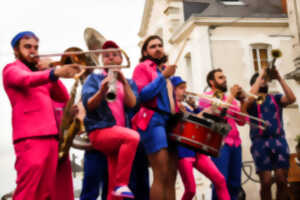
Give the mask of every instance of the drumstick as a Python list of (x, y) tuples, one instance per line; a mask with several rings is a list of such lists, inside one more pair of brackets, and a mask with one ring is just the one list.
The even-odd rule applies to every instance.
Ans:
[(188, 36), (184, 41), (183, 44), (180, 49), (175, 60), (174, 65), (177, 65), (181, 56), (181, 54), (182, 54), (184, 49), (186, 45), (188, 40), (189, 40)]

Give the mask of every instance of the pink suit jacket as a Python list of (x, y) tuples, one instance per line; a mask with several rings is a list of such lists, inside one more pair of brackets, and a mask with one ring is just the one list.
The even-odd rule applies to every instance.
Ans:
[[(148, 84), (152, 82), (156, 77), (157, 79), (157, 66), (153, 61), (147, 60), (143, 62), (139, 64), (138, 64), (134, 70), (132, 79), (134, 80), (137, 85), (139, 93), (140, 93), (143, 88)], [(142, 105), (140, 109), (139, 110), (131, 120), (133, 129), (138, 130), (138, 128), (144, 131), (146, 130), (151, 119), (155, 112), (143, 106)], [(146, 104), (151, 107), (156, 107), (156, 97), (155, 99), (148, 102)]]
[(51, 81), (49, 77), (50, 75), (50, 70), (40, 71), (33, 72), (19, 60), (18, 60), (5, 66), (3, 70), (3, 85), (12, 106), (12, 116), (13, 138), (14, 143), (15, 141), (31, 137), (54, 135), (58, 134), (58, 131), (54, 112), (53, 101), (62, 102), (66, 103), (70, 96), (61, 81)]

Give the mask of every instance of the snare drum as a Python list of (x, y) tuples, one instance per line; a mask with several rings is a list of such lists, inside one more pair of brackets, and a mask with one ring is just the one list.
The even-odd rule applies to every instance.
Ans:
[[(185, 146), (186, 146), (196, 151), (215, 157), (217, 157), (221, 148), (223, 143), (223, 139), (226, 135), (227, 134), (222, 134), (211, 130), (213, 129), (207, 127), (210, 126), (211, 122), (203, 123), (195, 122), (190, 120), (183, 120), (178, 123), (177, 124), (173, 129), (170, 134), (170, 139), (174, 140)], [(202, 122), (206, 120), (202, 119), (201, 118)], [(228, 124), (224, 124), (225, 126)]]

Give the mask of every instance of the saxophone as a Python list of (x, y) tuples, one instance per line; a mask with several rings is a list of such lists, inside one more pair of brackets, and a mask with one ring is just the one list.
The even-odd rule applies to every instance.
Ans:
[(72, 87), (70, 95), (71, 96), (66, 105), (64, 109), (62, 120), (59, 129), (60, 136), (59, 145), (59, 160), (63, 160), (68, 154), (74, 138), (76, 134), (84, 130), (83, 122), (72, 113), (72, 110), (74, 103), (77, 91), (77, 88), (79, 84), (80, 79), (76, 79), (75, 82)]
[[(81, 73), (75, 77), (75, 81), (71, 89), (70, 98), (67, 103), (64, 109), (62, 118), (59, 129), (59, 160), (63, 160), (67, 156), (72, 145), (73, 140), (77, 134), (85, 131), (83, 121), (84, 116), (77, 114), (73, 113), (73, 107), (75, 99), (77, 93), (77, 89), (80, 83), (83, 84), (85, 79), (92, 71), (91, 69), (86, 69)], [(64, 64), (75, 63), (88, 66), (94, 64), (93, 60), (88, 56), (84, 54), (77, 56), (75, 55), (62, 57), (61, 61), (59, 63), (60, 65)], [(64, 52), (73, 51), (83, 51), (76, 47), (71, 47)]]

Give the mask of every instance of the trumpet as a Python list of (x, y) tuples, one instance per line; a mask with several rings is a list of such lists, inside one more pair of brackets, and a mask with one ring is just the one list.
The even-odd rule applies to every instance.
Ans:
[[(261, 97), (257, 95), (253, 94), (242, 89), (237, 93), (237, 94), (235, 98), (240, 101), (246, 98), (249, 98), (250, 97), (255, 99), (256, 100), (260, 99)], [(216, 90), (216, 91), (212, 96), (218, 99), (221, 99), (222, 101), (224, 94), (225, 93), (219, 90)]]
[(271, 54), (273, 58), (272, 57), (272, 61), (269, 64), (266, 70), (267, 70), (266, 72), (265, 79), (270, 82), (271, 81), (275, 78), (274, 73), (274, 69), (275, 71), (276, 67), (275, 63), (278, 58), (282, 56), (282, 52), (278, 49), (273, 49), (275, 50), (272, 50)]

